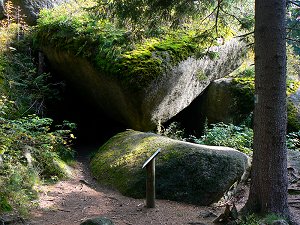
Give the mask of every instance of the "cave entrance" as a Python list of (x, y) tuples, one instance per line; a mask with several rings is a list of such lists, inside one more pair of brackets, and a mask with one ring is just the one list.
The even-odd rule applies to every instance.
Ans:
[(98, 147), (105, 143), (107, 140), (116, 134), (125, 130), (126, 129), (124, 125), (114, 120), (104, 113), (98, 108), (95, 105), (91, 99), (86, 95), (84, 91), (76, 88), (67, 82), (65, 82), (65, 86), (61, 94), (61, 100), (55, 103), (49, 104), (48, 108), (49, 114), (58, 124), (65, 120), (76, 123), (77, 127), (73, 134), (77, 137), (74, 143), (76, 149), (81, 149), (83, 146), (88, 149), (94, 147)]

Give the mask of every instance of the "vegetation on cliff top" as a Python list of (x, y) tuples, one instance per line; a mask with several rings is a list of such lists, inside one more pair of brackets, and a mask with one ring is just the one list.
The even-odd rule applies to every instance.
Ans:
[(71, 3), (62, 5), (54, 9), (41, 11), (36, 30), (36, 40), (39, 47), (54, 47), (58, 50), (66, 51), (79, 56), (89, 59), (98, 69), (116, 77), (120, 77), (127, 82), (141, 86), (145, 85), (163, 73), (166, 66), (172, 66), (185, 59), (190, 56), (202, 57), (206, 54), (209, 47), (214, 45), (218, 45), (217, 38), (220, 37), (226, 38), (231, 37), (235, 34), (230, 28), (220, 23), (217, 37), (213, 29), (214, 21), (208, 20), (202, 23), (195, 21), (174, 29), (162, 26), (154, 30), (142, 29), (133, 30), (126, 27), (119, 27), (120, 24), (107, 18), (97, 15), (93, 9), (93, 1), (84, 2), (84, 7), (79, 3)]

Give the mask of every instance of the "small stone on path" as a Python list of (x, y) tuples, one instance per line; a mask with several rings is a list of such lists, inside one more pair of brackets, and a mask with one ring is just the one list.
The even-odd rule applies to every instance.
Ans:
[(89, 219), (80, 224), (81, 225), (114, 225), (114, 223), (109, 219), (101, 217), (99, 217), (95, 218)]

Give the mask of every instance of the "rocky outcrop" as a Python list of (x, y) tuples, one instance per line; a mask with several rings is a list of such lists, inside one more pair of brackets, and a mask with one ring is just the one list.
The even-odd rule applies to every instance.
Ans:
[(231, 89), (232, 85), (231, 83), (232, 79), (224, 78), (223, 79), (219, 79), (212, 82), (201, 97), (202, 100), (199, 106), (202, 116), (203, 114), (209, 124), (214, 123), (220, 122), (229, 123), (235, 123), (240, 114), (237, 112), (237, 108), (235, 106), (236, 100), (234, 94)]
[(228, 123), (238, 124), (244, 121), (250, 114), (253, 110), (254, 106), (254, 79), (242, 78), (224, 78), (213, 81), (205, 91), (201, 97), (202, 100), (199, 106), (201, 113), (207, 120), (209, 124), (221, 122)]
[[(59, 50), (54, 48), (44, 47), (43, 50), (47, 56), (51, 65), (63, 76), (98, 105), (100, 109), (130, 128), (147, 131), (155, 128), (157, 124), (167, 121), (188, 106), (196, 97), (200, 95), (213, 80), (218, 79), (230, 73), (240, 65), (243, 59), (244, 51), (244, 45), (235, 39), (228, 42), (224, 45), (218, 47), (218, 56), (215, 60), (206, 56), (199, 59), (190, 57), (173, 66), (166, 64), (163, 66), (168, 69), (155, 79), (147, 83), (146, 87), (132, 88), (127, 84), (118, 76), (109, 76), (102, 71), (97, 70), (90, 62), (83, 58), (74, 55), (68, 52)], [(154, 51), (151, 57), (156, 57)]]
[(249, 166), (248, 159), (246, 155), (231, 148), (216, 146), (207, 146), (194, 144), (176, 140), (150, 133), (146, 133), (129, 130), (118, 134), (111, 138), (107, 143), (102, 146), (92, 159), (91, 164), (92, 173), (99, 181), (118, 189), (122, 194), (137, 198), (145, 198), (145, 186), (146, 176), (145, 171), (141, 168), (146, 159), (152, 155), (160, 147), (162, 152), (156, 157), (156, 197), (162, 199), (166, 199), (190, 203), (200, 205), (208, 205), (219, 200), (223, 195), (235, 182), (239, 180)]
[[(208, 119), (208, 123), (216, 123), (220, 122), (238, 124), (242, 122), (253, 112), (254, 106), (254, 78), (224, 78), (213, 81), (203, 94), (201, 103), (199, 105), (202, 116)], [(300, 130), (300, 90), (298, 81), (290, 81), (287, 85), (288, 92), (287, 96), (288, 126), (289, 130)]]
[[(29, 25), (33, 25), (36, 24), (36, 21), (38, 17), (40, 10), (45, 8), (48, 9), (69, 1), (70, 0), (12, 0), (13, 5), (16, 6), (20, 6), (21, 12), (21, 13), (25, 15), (24, 19)], [(0, 19), (5, 15), (3, 6), (7, 0), (0, 0)]]

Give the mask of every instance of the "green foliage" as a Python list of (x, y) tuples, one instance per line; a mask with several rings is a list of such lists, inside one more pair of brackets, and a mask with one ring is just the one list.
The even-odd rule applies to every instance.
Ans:
[(274, 221), (279, 220), (286, 220), (285, 218), (281, 216), (274, 213), (270, 213), (270, 214), (265, 215), (263, 219), (261, 220), (266, 224), (272, 224)]
[[(179, 28), (171, 29), (167, 26), (160, 25), (158, 29), (154, 32), (150, 32), (142, 29), (135, 30), (124, 26), (119, 26), (118, 22), (110, 17), (104, 18), (100, 15), (87, 7), (79, 1), (79, 3), (74, 3), (65, 4), (51, 10), (45, 10), (40, 13), (40, 17), (34, 38), (37, 45), (43, 48), (47, 47), (72, 52), (73, 54), (88, 58), (99, 70), (107, 73), (107, 74), (120, 79), (133, 87), (143, 87), (149, 84), (154, 79), (161, 75), (172, 66), (185, 59), (190, 56), (203, 57), (208, 49), (211, 45), (217, 45), (216, 39), (221, 36), (225, 39), (232, 36), (233, 31), (223, 24), (219, 25), (218, 35), (206, 27), (213, 26), (211, 21), (201, 25), (200, 22), (190, 22)], [(212, 53), (213, 58), (218, 56)], [(88, 2), (93, 6), (92, 1)]]
[(0, 192), (0, 212), (4, 212), (11, 211), (12, 209), (12, 207), (9, 203), (7, 199), (7, 196)]
[(16, 24), (11, 24), (10, 26), (1, 28), (0, 39), (3, 44), (0, 49), (0, 78), (2, 78), (0, 92), (5, 94), (9, 99), (13, 99), (15, 107), (10, 107), (11, 111), (6, 114), (13, 118), (17, 118), (18, 116), (35, 113), (41, 115), (45, 113), (45, 101), (52, 101), (58, 98), (58, 89), (63, 84), (51, 82), (51, 78), (50, 74), (40, 73), (37, 72), (37, 63), (33, 56), (33, 51), (31, 47), (30, 39), (24, 38), (20, 40), (16, 39), (17, 28)]
[(173, 139), (185, 141), (187, 139), (183, 136), (185, 136), (185, 132), (183, 128), (182, 129), (179, 122), (173, 122), (165, 128), (163, 128), (161, 133), (159, 134)]
[[(299, 21), (300, 11), (298, 6), (294, 5), (294, 1), (290, 1), (287, 5), (287, 13), (288, 11), (287, 18), (287, 40), (290, 45), (293, 46), (294, 49), (298, 56), (299, 54), (300, 56), (300, 47), (299, 43), (300, 33), (300, 25)], [(299, 1), (295, 1), (295, 3), (299, 5)]]
[(283, 217), (274, 213), (270, 213), (263, 216), (259, 216), (254, 214), (250, 214), (243, 217), (237, 224), (240, 225), (253, 225), (268, 224), (272, 224), (277, 220), (283, 220), (288, 221)]
[[(232, 90), (234, 95), (236, 99), (237, 108), (239, 109), (239, 113), (242, 114), (248, 114), (253, 111), (254, 105), (254, 88), (255, 90), (254, 83), (254, 77), (248, 76), (246, 77), (233, 78), (232, 83)], [(245, 70), (249, 72), (243, 72), (246, 74), (250, 74), (252, 73), (248, 71), (250, 70)]]
[(300, 131), (296, 131), (298, 132), (290, 132), (287, 136), (287, 148), (293, 150), (300, 150)]
[(31, 43), (25, 34), (20, 36), (18, 32), (19, 24), (11, 23), (0, 27), (0, 213), (13, 210), (25, 215), (32, 204), (32, 200), (37, 198), (36, 184), (43, 180), (57, 180), (68, 175), (67, 167), (61, 159), (68, 161), (72, 159), (74, 155), (74, 151), (70, 148), (71, 140), (75, 137), (70, 131), (75, 128), (73, 124), (66, 121), (61, 126), (55, 126), (52, 119), (48, 118), (42, 118), (36, 115), (29, 115), (35, 113), (43, 114), (45, 110), (45, 101), (56, 97), (58, 93), (56, 87), (58, 84), (51, 83), (51, 78), (49, 74), (38, 73), (36, 60), (34, 60), (34, 53), (31, 47)]
[(271, 214), (266, 214), (264, 217), (253, 214), (250, 214), (242, 218), (242, 219), (239, 223), (238, 221), (238, 225), (254, 225), (267, 224), (271, 224), (277, 220), (287, 220), (281, 216), (278, 215), (273, 213), (269, 213)]
[(173, 28), (176, 27), (183, 26), (193, 20), (201, 19), (201, 22), (207, 21), (211, 21), (215, 24), (208, 29), (213, 29), (218, 33), (218, 27), (226, 24), (230, 24), (243, 29), (249, 29), (253, 28), (254, 20), (254, 3), (251, 1), (247, 1), (247, 3), (243, 3), (243, 8), (239, 1), (232, 0), (216, 1), (205, 0), (199, 1), (190, 1), (178, 0), (174, 1), (152, 0), (137, 0), (113, 1), (97, 0), (98, 6), (94, 8), (102, 13), (99, 14), (103, 18), (112, 18), (118, 21), (120, 26), (125, 26), (131, 28), (132, 30), (141, 28), (152, 31), (158, 29), (161, 25)]
[(297, 55), (296, 52), (291, 45), (287, 45), (287, 75), (288, 79), (293, 80), (299, 80), (300, 76), (300, 63), (299, 65), (300, 60), (300, 56), (299, 53), (300, 53), (299, 51)]
[(255, 214), (252, 214), (248, 215), (243, 218), (242, 219), (238, 224), (241, 225), (258, 225), (260, 224), (260, 220)]
[(11, 206), (16, 207), (21, 212), (25, 210), (30, 200), (37, 197), (33, 188), (39, 178), (54, 180), (65, 177), (67, 174), (58, 163), (60, 158), (70, 159), (74, 156), (74, 152), (70, 149), (71, 140), (73, 136), (70, 129), (75, 125), (66, 123), (57, 130), (51, 128), (53, 120), (46, 118), (40, 118), (34, 115), (18, 119), (12, 120), (0, 117), (0, 152), (1, 160), (0, 165), (1, 169), (0, 176), (1, 179), (0, 186), (4, 201), (6, 199)]
[(290, 96), (292, 94), (296, 93), (300, 86), (300, 82), (295, 80), (287, 80), (287, 95)]
[(198, 138), (192, 135), (188, 136), (183, 128), (181, 128), (179, 122), (173, 122), (165, 128), (163, 128), (160, 134), (168, 137), (173, 139), (185, 141), (192, 142), (199, 144), (220, 146), (224, 146), (231, 147), (249, 155), (253, 154), (252, 153), (253, 139), (253, 130), (245, 125), (241, 125), (239, 126), (231, 124), (225, 124), (221, 122), (216, 124), (212, 124), (209, 126), (206, 125), (202, 137)]
[(207, 127), (204, 132), (204, 135), (199, 139), (193, 139), (196, 143), (209, 145), (224, 146), (231, 147), (245, 153), (250, 155), (252, 154), (253, 136), (253, 130), (243, 125), (239, 126), (236, 126), (232, 124), (225, 124), (221, 122), (221, 123), (214, 124), (210, 125), (213, 127), (209, 128)]
[(247, 67), (249, 68), (244, 68), (246, 69), (242, 71), (239, 76), (241, 77), (254, 78), (255, 74), (255, 68), (253, 67)]

